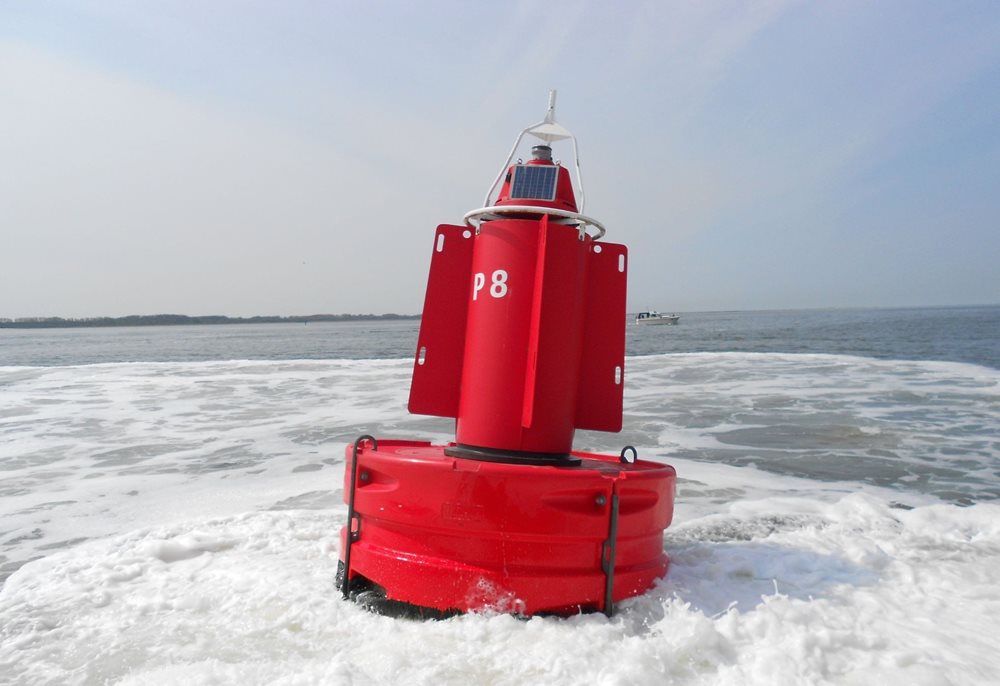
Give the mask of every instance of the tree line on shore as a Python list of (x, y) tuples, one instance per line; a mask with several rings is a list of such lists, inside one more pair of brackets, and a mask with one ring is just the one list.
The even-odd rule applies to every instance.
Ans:
[(272, 316), (232, 317), (216, 315), (204, 316), (194, 316), (170, 314), (148, 315), (132, 315), (120, 317), (78, 318), (46, 317), (0, 318), (0, 328), (57, 328), (135, 326), (204, 325), (239, 324), (329, 322), (347, 321), (419, 319), (418, 315), (389, 314), (321, 314), (297, 316)]

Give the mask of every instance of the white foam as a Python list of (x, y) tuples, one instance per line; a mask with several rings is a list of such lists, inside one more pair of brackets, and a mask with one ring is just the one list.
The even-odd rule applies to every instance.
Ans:
[(643, 457), (673, 462), (680, 476), (676, 521), (664, 538), (673, 562), (670, 575), (650, 593), (622, 604), (619, 615), (521, 621), (505, 616), (471, 616), (419, 624), (372, 616), (340, 600), (333, 587), (338, 531), (345, 514), (340, 494), (344, 445), (361, 433), (442, 441), (451, 438), (452, 421), (406, 414), (409, 361), (221, 362), (0, 369), (0, 561), (13, 573), (0, 591), (0, 674), (14, 683), (284, 683), (687, 683), (710, 684), (837, 683), (931, 684), (1000, 682), (994, 637), (1000, 630), (1000, 506), (984, 502), (962, 509), (941, 500), (995, 499), (1000, 451), (1000, 371), (959, 364), (879, 361), (828, 355), (768, 355), (731, 353), (629, 358), (623, 434), (579, 433), (577, 447), (611, 452), (633, 443)]
[(746, 503), (700, 521), (686, 522), (667, 546), (674, 556), (670, 576), (647, 595), (624, 603), (611, 622), (600, 615), (521, 621), (505, 616), (468, 616), (441, 622), (413, 622), (376, 617), (341, 599), (333, 586), (340, 518), (327, 511), (265, 512), (140, 530), (108, 540), (84, 544), (29, 564), (11, 577), (0, 597), (0, 613), (4, 618), (0, 663), (15, 683), (110, 683), (133, 684), (230, 683), (253, 684), (352, 683), (709, 683), (716, 684), (837, 683), (987, 683), (1000, 679), (995, 650), (1000, 594), (1000, 506), (923, 506), (911, 511), (891, 510), (873, 497), (852, 495), (829, 504), (791, 497)]

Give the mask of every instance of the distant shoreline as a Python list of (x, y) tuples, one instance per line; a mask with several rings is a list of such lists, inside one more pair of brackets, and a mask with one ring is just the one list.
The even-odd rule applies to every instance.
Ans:
[(298, 316), (264, 316), (244, 317), (212, 316), (194, 316), (167, 314), (157, 315), (132, 315), (121, 317), (80, 318), (40, 317), (8, 319), (0, 319), (0, 329), (78, 328), (91, 327), (168, 326), (199, 325), (226, 325), (280, 323), (299, 323), (322, 322), (415, 320), (420, 319), (420, 315), (403, 315), (390, 313), (381, 315), (369, 314), (322, 314)]

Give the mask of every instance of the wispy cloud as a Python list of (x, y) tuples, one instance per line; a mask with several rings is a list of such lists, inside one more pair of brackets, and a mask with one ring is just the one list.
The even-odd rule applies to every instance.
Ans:
[[(949, 183), (947, 174), (979, 180), (1000, 174), (1000, 133), (990, 126), (1000, 111), (1000, 12), (994, 3), (732, 2), (519, 2), (498, 6), (441, 1), (430, 7), (335, 3), (135, 6), (127, 2), (0, 8), (0, 128), (0, 220), (6, 269), (0, 271), (0, 316), (163, 311), (242, 313), (338, 310), (419, 310), (433, 225), (456, 220), (478, 204), (517, 131), (542, 117), (548, 88), (560, 89), (559, 119), (580, 136), (589, 210), (632, 247), (631, 294), (641, 304), (670, 307), (845, 304), (846, 283), (876, 302), (888, 283), (906, 281), (914, 299), (942, 296), (940, 266), (962, 263), (956, 245), (975, 242), (978, 255), (1000, 252), (1000, 240), (983, 228), (1000, 201), (971, 183)], [(1000, 297), (984, 263), (970, 259), (949, 299), (981, 301)], [(938, 223), (961, 236), (942, 245)], [(918, 246), (897, 260), (891, 247)]]

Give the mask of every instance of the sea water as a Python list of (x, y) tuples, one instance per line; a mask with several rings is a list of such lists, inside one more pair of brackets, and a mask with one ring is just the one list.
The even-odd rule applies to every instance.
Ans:
[(663, 542), (672, 562), (669, 575), (646, 594), (619, 604), (616, 614), (523, 620), (487, 611), (435, 623), (377, 617), (341, 600), (333, 582), (345, 509), (342, 499), (343, 447), (361, 433), (444, 442), (454, 435), (451, 420), (408, 415), (405, 406), (418, 325), (415, 321), (0, 331), (0, 684), (472, 684), (1000, 684), (1000, 307), (934, 309), (682, 314), (679, 326), (629, 326), (623, 433), (577, 432), (576, 448), (615, 454), (628, 443), (644, 458), (672, 463), (680, 475), (676, 514)]

